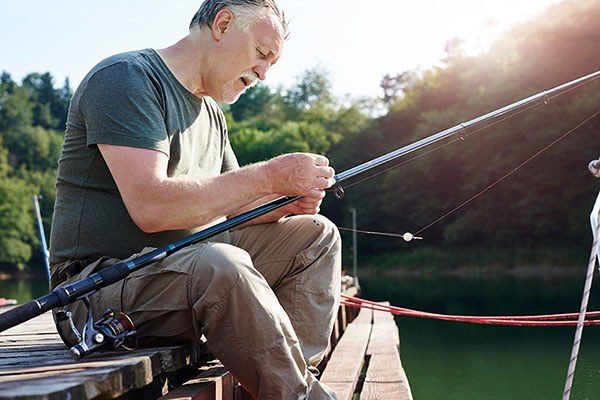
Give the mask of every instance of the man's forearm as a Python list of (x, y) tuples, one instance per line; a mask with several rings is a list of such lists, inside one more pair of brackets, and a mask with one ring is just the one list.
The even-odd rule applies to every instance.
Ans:
[(191, 229), (211, 224), (232, 214), (264, 197), (269, 193), (268, 179), (265, 175), (264, 164), (255, 164), (211, 178), (203, 178), (187, 177), (158, 179), (150, 184), (140, 210), (129, 210), (130, 214), (143, 213), (137, 220), (144, 222), (140, 228), (147, 232), (182, 229)]
[[(319, 203), (325, 189), (333, 184), (334, 170), (328, 166), (328, 160), (323, 156), (305, 153), (297, 153), (282, 155), (268, 161), (254, 164), (213, 177), (195, 177), (181, 176), (174, 178), (167, 176), (168, 164), (168, 156), (164, 153), (152, 150), (110, 145), (99, 145), (100, 151), (108, 166), (131, 218), (142, 231), (151, 233), (169, 230), (192, 229), (208, 225), (235, 213), (244, 207), (251, 208), (252, 203), (266, 196), (273, 196), (278, 193), (303, 196), (316, 199)], [(319, 206), (312, 201), (302, 201), (293, 203), (278, 213), (273, 213), (257, 222), (273, 221), (288, 213), (316, 213)]]

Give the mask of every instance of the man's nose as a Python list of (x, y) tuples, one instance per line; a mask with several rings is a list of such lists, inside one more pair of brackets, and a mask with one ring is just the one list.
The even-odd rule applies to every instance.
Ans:
[(269, 66), (265, 64), (260, 64), (262, 65), (257, 65), (254, 69), (254, 71), (257, 75), (259, 80), (263, 81), (266, 79), (268, 70), (269, 70)]

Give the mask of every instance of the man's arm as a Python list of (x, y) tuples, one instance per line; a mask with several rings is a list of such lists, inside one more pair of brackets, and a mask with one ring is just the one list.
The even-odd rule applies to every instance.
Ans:
[(266, 196), (278, 194), (305, 196), (310, 199), (322, 198), (324, 189), (329, 188), (333, 183), (334, 170), (329, 167), (327, 157), (305, 153), (296, 153), (279, 156), (266, 162), (254, 164), (211, 178), (183, 177), (172, 178), (167, 176), (168, 156), (161, 152), (154, 150), (112, 145), (98, 144), (100, 151), (108, 166), (131, 218), (142, 231), (150, 233), (168, 230), (191, 229), (213, 223)]

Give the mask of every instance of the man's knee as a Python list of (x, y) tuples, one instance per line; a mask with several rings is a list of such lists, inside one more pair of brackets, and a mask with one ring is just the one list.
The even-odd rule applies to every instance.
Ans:
[(330, 220), (323, 216), (319, 215), (307, 215), (303, 216), (301, 229), (311, 237), (306, 248), (297, 255), (297, 258), (306, 269), (306, 273), (302, 280), (302, 285), (305, 291), (316, 293), (327, 293), (331, 294), (337, 292), (335, 288), (339, 279), (338, 277), (341, 270), (341, 241), (339, 232), (336, 226)]
[(341, 251), (341, 238), (337, 226), (326, 217), (317, 213), (316, 215), (308, 215), (298, 216), (302, 224), (302, 228), (311, 233), (314, 238), (314, 244), (321, 247), (325, 247), (333, 251)]
[(244, 250), (238, 247), (222, 243), (208, 243), (206, 248), (201, 251), (195, 258), (193, 265), (192, 282), (192, 289), (199, 298), (197, 300), (201, 298), (209, 303), (219, 302), (230, 292), (241, 279), (247, 279), (249, 275), (254, 275), (252, 261), (249, 254)]

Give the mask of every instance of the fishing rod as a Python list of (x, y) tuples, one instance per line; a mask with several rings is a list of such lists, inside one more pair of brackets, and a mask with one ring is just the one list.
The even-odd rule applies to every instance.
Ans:
[(46, 271), (48, 281), (50, 281), (51, 277), (50, 265), (49, 260), (49, 252), (47, 246), (43, 224), (40, 209), (39, 200), (43, 197), (40, 195), (34, 195), (33, 200), (36, 216), (36, 220), (40, 242), (42, 257)]
[[(298, 200), (302, 196), (284, 196), (218, 224), (198, 232), (166, 246), (141, 255), (129, 261), (119, 262), (94, 273), (85, 278), (57, 288), (45, 295), (8, 311), (0, 315), (0, 332), (8, 329), (58, 307), (62, 307), (78, 300), (83, 300), (88, 309), (88, 318), (82, 333), (75, 330), (75, 334), (79, 339), (79, 343), (70, 349), (72, 356), (77, 359), (100, 349), (114, 349), (120, 347), (128, 348), (135, 333), (133, 323), (125, 314), (107, 311), (100, 320), (94, 323), (88, 297), (100, 289), (123, 279), (133, 272), (165, 258), (183, 248), (210, 238)], [(335, 175), (334, 194), (340, 200), (344, 195), (343, 182), (367, 171), (392, 161), (407, 154), (458, 134), (464, 141), (469, 129), (500, 118), (506, 118), (519, 110), (542, 103), (548, 103), (551, 99), (592, 81), (600, 77), (600, 70), (590, 74), (534, 95), (427, 137)], [(70, 312), (60, 311), (59, 319), (69, 320), (73, 328)]]

